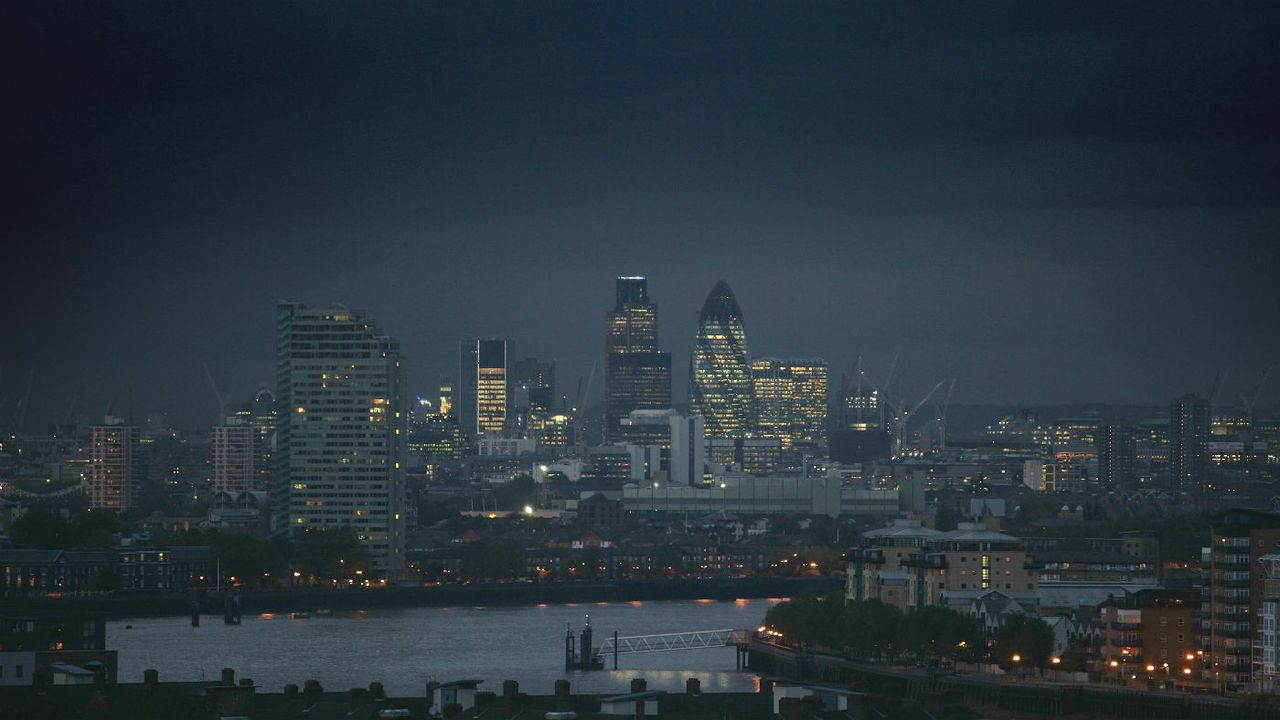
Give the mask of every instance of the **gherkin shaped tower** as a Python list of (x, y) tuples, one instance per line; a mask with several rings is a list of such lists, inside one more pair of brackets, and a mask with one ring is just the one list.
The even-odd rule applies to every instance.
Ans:
[(706, 436), (711, 437), (742, 437), (752, 428), (751, 410), (753, 399), (750, 357), (742, 320), (742, 312), (730, 287), (722, 279), (714, 287), (702, 307), (690, 368), (689, 413), (704, 417)]

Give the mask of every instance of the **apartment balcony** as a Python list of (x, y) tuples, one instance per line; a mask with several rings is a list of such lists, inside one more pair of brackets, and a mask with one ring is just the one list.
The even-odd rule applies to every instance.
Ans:
[(949, 566), (946, 557), (942, 555), (929, 555), (927, 556), (913, 555), (903, 561), (903, 566), (915, 568), (934, 569), (945, 569)]

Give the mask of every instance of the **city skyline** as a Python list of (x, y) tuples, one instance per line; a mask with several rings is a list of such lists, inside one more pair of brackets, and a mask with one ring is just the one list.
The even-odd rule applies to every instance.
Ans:
[[(530, 356), (556, 361), (564, 389), (602, 362), (598, 327), (615, 275), (646, 275), (663, 308), (664, 349), (674, 354), (672, 387), (683, 388), (697, 309), (709, 283), (725, 278), (752, 319), (752, 347), (758, 354), (827, 358), (833, 382), (859, 355), (882, 374), (896, 356), (903, 395), (918, 397), (941, 378), (957, 377), (955, 403), (1121, 402), (1158, 406), (1188, 391), (1208, 394), (1215, 375), (1232, 367), (1224, 399), (1249, 392), (1263, 368), (1280, 358), (1280, 341), (1269, 328), (1280, 297), (1267, 261), (1280, 219), (1280, 103), (1259, 89), (1275, 85), (1274, 7), (1196, 5), (1157, 12), (1134, 6), (1043, 7), (1020, 4), (984, 14), (943, 4), (907, 14), (888, 7), (677, 9), (545, 8), (543, 14), (413, 6), (367, 14), (322, 2), (301, 19), (281, 9), (221, 7), (199, 18), (124, 8), (65, 14), (36, 4), (20, 8), (14, 44), (13, 151), (2, 172), (10, 203), (2, 225), (12, 244), (0, 290), (10, 308), (0, 349), (0, 397), (12, 411), (34, 370), (28, 422), (60, 421), (71, 407), (97, 417), (109, 401), (206, 421), (218, 410), (202, 364), (229, 397), (248, 396), (271, 379), (272, 307), (280, 298), (363, 307), (403, 339), (411, 388), (422, 393), (455, 364), (456, 342), (467, 337), (511, 337)], [(1259, 402), (1275, 406), (1280, 384), (1272, 383)], [(599, 403), (602, 364), (591, 393)]]
[[(134, 411), (138, 423), (150, 416), (163, 415), (184, 426), (197, 427), (216, 424), (231, 409), (248, 403), (258, 392), (275, 390), (274, 380), (267, 378), (269, 363), (263, 364), (263, 379), (229, 387), (216, 369), (207, 369), (211, 378), (199, 383), (206, 371), (200, 362), (193, 370), (199, 374), (185, 390), (193, 396), (193, 406), (181, 406), (164, 397), (159, 404), (139, 402), (137, 397), (158, 397), (144, 385), (131, 385), (101, 392), (108, 412), (94, 414), (85, 398), (93, 393), (80, 391), (70, 397), (76, 415), (94, 425), (107, 416), (122, 416)], [(1240, 367), (1228, 364), (1192, 385), (1176, 389), (1167, 397), (1133, 398), (1125, 396), (1114, 398), (1090, 396), (1048, 398), (1038, 402), (1016, 397), (965, 397), (963, 377), (958, 375), (957, 405), (1022, 406), (1121, 406), (1167, 408), (1170, 398), (1194, 392), (1208, 397), (1216, 387), (1219, 398), (1213, 409), (1242, 408), (1244, 398), (1252, 394), (1268, 365)], [(787, 348), (772, 347), (763, 351), (752, 349), (748, 359), (806, 355), (827, 361), (830, 368), (827, 399), (833, 410), (839, 406), (840, 378), (856, 379), (857, 362), (874, 377), (893, 371), (897, 379), (892, 394), (900, 399), (926, 394), (935, 377), (930, 375), (938, 365), (929, 366), (927, 358), (910, 358), (898, 353), (891, 356), (860, 352), (843, 362), (813, 353), (792, 352)], [(441, 377), (459, 383), (457, 348), (466, 338), (452, 340), (452, 362), (426, 368), (406, 350), (407, 384), (409, 394), (431, 399)], [(607, 365), (604, 351), (598, 357), (581, 359), (582, 374), (574, 378), (567, 375), (553, 402), (556, 410), (562, 401), (574, 405), (573, 383), (586, 383), (594, 370), (595, 376), (585, 410), (602, 410), (605, 403), (604, 377)], [(688, 367), (696, 342), (698, 322), (689, 325), (692, 339), (684, 349), (679, 338), (662, 342), (664, 355), (671, 346), (671, 381), (673, 389), (671, 407), (687, 407)], [(531, 349), (520, 353), (547, 359), (548, 363), (562, 368), (568, 364), (555, 355), (554, 346), (517, 333), (501, 339)], [(17, 378), (10, 368), (1, 368), (8, 393), (3, 397), (11, 410), (30, 379), (38, 391), (42, 376), (39, 371)], [(1280, 403), (1280, 384), (1264, 383), (1255, 409), (1265, 412)], [(367, 307), (338, 301), (329, 304), (359, 313), (370, 312)], [(64, 422), (66, 416), (56, 411), (47, 420), (48, 425)], [(209, 381), (221, 396), (216, 408)], [(647, 281), (652, 278), (637, 275), (629, 277)], [(508, 370), (518, 361), (511, 355)], [(39, 411), (38, 397), (31, 405)], [(947, 380), (939, 369), (937, 378)], [(395, 314), (377, 312), (378, 317)], [(693, 312), (695, 319), (703, 310)], [(867, 362), (868, 356), (879, 362)], [(252, 354), (262, 354), (259, 347)], [(29, 423), (36, 420), (28, 414)]]

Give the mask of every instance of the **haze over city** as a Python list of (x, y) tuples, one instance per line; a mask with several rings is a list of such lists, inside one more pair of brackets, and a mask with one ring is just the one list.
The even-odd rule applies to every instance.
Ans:
[[(958, 377), (955, 402), (1023, 404), (1105, 402), (1158, 405), (1182, 391), (1208, 393), (1216, 374), (1231, 366), (1230, 399), (1247, 390), (1280, 347), (1269, 320), (1280, 304), (1269, 260), (1277, 226), (1279, 103), (1263, 89), (1275, 85), (1274, 13), (1245, 5), (1007, 7), (989, 14), (940, 3), (909, 12), (887, 7), (614, 8), (568, 5), (536, 12), (418, 6), (351, 7), (325, 2), (306, 7), (223, 5), (191, 18), (178, 8), (87, 5), (74, 14), (39, 5), (20, 7), (11, 48), (10, 156), (5, 164), (8, 316), (0, 394), (17, 403), (33, 368), (32, 422), (59, 420), (73, 401), (90, 415), (132, 391), (139, 412), (165, 411), (182, 422), (206, 422), (215, 409), (201, 365), (206, 362), (227, 395), (244, 397), (272, 379), (273, 306), (281, 299), (362, 307), (402, 341), (415, 393), (455, 370), (457, 341), (474, 335), (511, 337), (518, 353), (555, 360), (562, 384), (588, 375), (602, 352), (597, 330), (615, 275), (647, 274), (664, 315), (662, 343), (675, 354), (675, 387), (683, 389), (698, 307), (715, 280), (727, 279), (741, 300), (753, 353), (817, 355), (844, 369), (860, 354), (883, 375), (896, 355), (905, 394), (919, 396), (940, 378)], [(1279, 384), (1265, 391), (1264, 406), (1280, 397)]]

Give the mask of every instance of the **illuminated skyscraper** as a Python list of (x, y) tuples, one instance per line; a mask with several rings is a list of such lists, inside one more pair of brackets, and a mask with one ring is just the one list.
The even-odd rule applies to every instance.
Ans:
[(808, 447), (825, 447), (827, 440), (826, 420), (827, 416), (828, 367), (826, 361), (821, 359), (799, 359), (757, 358), (751, 362), (755, 401), (756, 430), (760, 435), (779, 438), (783, 451), (797, 446)]
[(349, 525), (379, 567), (393, 572), (404, 567), (404, 462), (408, 416), (402, 392), (403, 376), (398, 342), (382, 333), (371, 319), (343, 307), (311, 308), (299, 304), (281, 303), (278, 315), (276, 493), (277, 532), (295, 532)]
[(140, 451), (140, 430), (137, 426), (127, 425), (119, 418), (107, 417), (102, 425), (90, 427), (90, 462), (85, 488), (90, 508), (123, 511), (133, 508), (137, 498), (141, 462)]
[(621, 277), (617, 279), (615, 309), (606, 316), (605, 406), (605, 441), (618, 439), (620, 422), (634, 410), (662, 410), (671, 407), (671, 357), (669, 353), (658, 351), (658, 307), (649, 300), (646, 278), (640, 277)]
[(1173, 489), (1196, 492), (1206, 490), (1210, 483), (1207, 444), (1210, 432), (1211, 412), (1209, 401), (1196, 394), (1189, 394), (1176, 399), (1171, 403), (1169, 430), (1170, 439), (1169, 450), (1169, 460), (1171, 484)]
[(689, 413), (704, 416), (706, 437), (740, 437), (752, 429), (752, 382), (748, 348), (739, 305), (727, 283), (721, 280), (713, 288), (702, 308), (690, 369)]
[(502, 339), (476, 339), (463, 341), (460, 345), (460, 353), (457, 412), (462, 432), (473, 444), (483, 435), (490, 432), (500, 432), (506, 428), (510, 406), (509, 365), (510, 343)]

